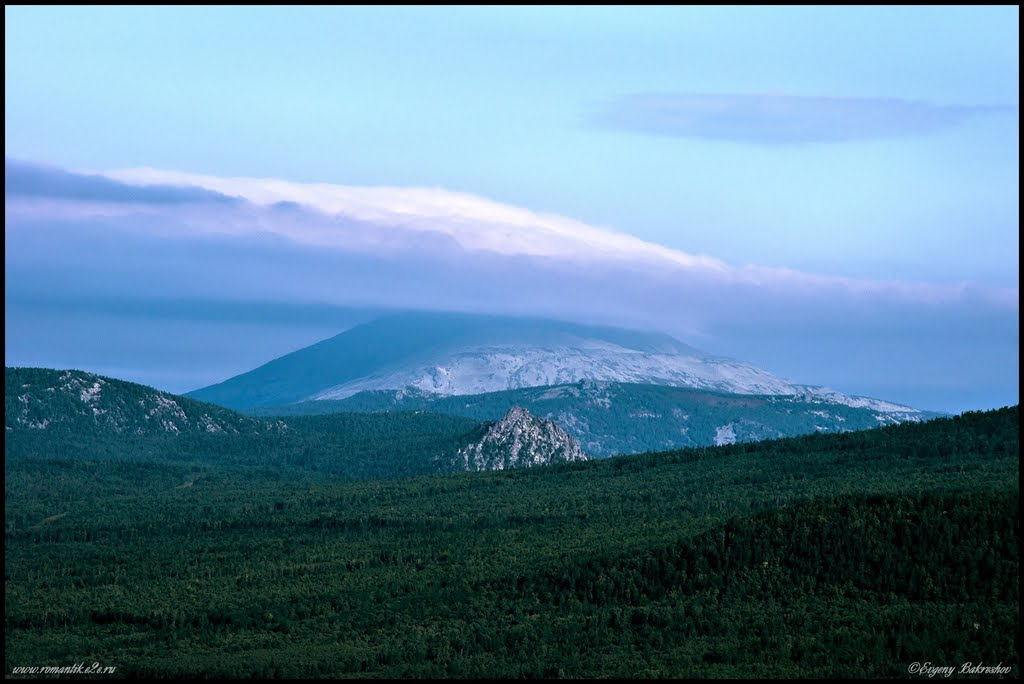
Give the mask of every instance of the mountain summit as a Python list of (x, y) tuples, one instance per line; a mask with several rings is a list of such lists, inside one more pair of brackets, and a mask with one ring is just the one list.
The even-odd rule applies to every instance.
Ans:
[(483, 427), (481, 436), (459, 450), (453, 459), (455, 467), (472, 471), (493, 470), (589, 460), (588, 456), (582, 451), (577, 441), (552, 421), (535, 416), (522, 407), (513, 407), (498, 421)]
[(793, 395), (806, 390), (750, 364), (701, 352), (667, 335), (539, 319), (447, 313), (403, 313), (382, 318), (355, 327), (332, 338), (274, 360), (258, 368), (215, 385), (191, 392), (187, 396), (237, 409), (283, 405), (311, 399), (342, 399), (367, 390), (416, 390), (450, 396), (580, 382), (623, 382), (683, 387), (744, 394)]

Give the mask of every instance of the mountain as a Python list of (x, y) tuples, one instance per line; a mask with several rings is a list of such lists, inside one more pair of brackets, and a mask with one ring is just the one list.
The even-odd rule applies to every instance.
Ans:
[(265, 421), (242, 415), (219, 406), (172, 394), (141, 385), (77, 370), (57, 370), (34, 368), (5, 368), (5, 433), (17, 430), (44, 431), (63, 434), (105, 432), (118, 435), (189, 434), (227, 434), (279, 432), (287, 428), (282, 421)]
[(586, 459), (575, 440), (550, 421), (533, 416), (523, 409), (513, 409), (500, 421), (482, 424), (474, 419), (420, 411), (381, 413), (338, 413), (268, 419), (245, 416), (225, 408), (128, 382), (81, 371), (28, 368), (5, 368), (5, 457), (9, 460), (39, 460), (62, 458), (144, 462), (188, 462), (203, 466), (216, 465), (249, 466), (332, 474), (354, 479), (371, 479), (462, 470), (502, 469)]
[(467, 314), (418, 312), (391, 315), (360, 325), (334, 337), (289, 354), (226, 381), (190, 392), (187, 396), (237, 409), (256, 409), (308, 401), (341, 400), (366, 391), (399, 390), (410, 395), (462, 396), (544, 386), (558, 386), (583, 382), (640, 384), (690, 388), (731, 394), (789, 396), (796, 400), (869, 409), (885, 417), (884, 422), (921, 418), (926, 415), (914, 408), (872, 398), (849, 396), (827, 388), (790, 383), (748, 363), (705, 353), (664, 334), (529, 318), (516, 318)]
[(193, 391), (189, 396), (259, 415), (319, 414), (340, 411), (426, 410), (487, 420), (499, 419), (512, 406), (522, 406), (536, 415), (556, 421), (594, 457), (775, 438), (815, 432), (840, 432), (920, 420), (939, 415), (883, 400), (848, 395), (823, 387), (792, 383), (745, 362), (709, 355), (664, 334), (538, 319), (447, 313), (405, 313), (379, 318), (216, 385)]
[(900, 422), (925, 420), (940, 414), (895, 407), (871, 400), (859, 405), (850, 396), (839, 402), (826, 392), (806, 392), (796, 395), (739, 395), (667, 386), (583, 381), (578, 383), (462, 396), (445, 396), (413, 389), (365, 391), (341, 400), (320, 400), (250, 410), (254, 415), (271, 416), (327, 414), (333, 412), (377, 412), (422, 410), (468, 417), (478, 420), (496, 420), (513, 406), (522, 406), (536, 415), (558, 422), (594, 458), (675, 448), (745, 442), (819, 432), (832, 433), (866, 429)]
[(5, 367), (5, 456), (8, 460), (85, 459), (153, 463), (191, 463), (197, 466), (265, 467), (275, 471), (299, 471), (328, 474), (349, 479), (370, 479), (433, 473), (449, 467), (449, 457), (477, 434), (478, 420), (424, 412), (304, 416), (267, 420), (242, 415), (221, 407), (129, 382), (78, 371)]
[(340, 399), (368, 390), (411, 388), (444, 395), (462, 395), (582, 381), (623, 382), (689, 387), (744, 394), (798, 394), (809, 390), (744, 362), (706, 354), (664, 334), (546, 320), (449, 313), (402, 313), (364, 323), (327, 340), (289, 354), (226, 381), (190, 392), (187, 396), (237, 409), (289, 404), (305, 400)]
[(498, 421), (483, 427), (481, 436), (457, 451), (453, 460), (457, 467), (471, 471), (496, 470), (589, 460), (588, 456), (581, 450), (578, 442), (552, 421), (537, 417), (521, 407), (513, 407)]

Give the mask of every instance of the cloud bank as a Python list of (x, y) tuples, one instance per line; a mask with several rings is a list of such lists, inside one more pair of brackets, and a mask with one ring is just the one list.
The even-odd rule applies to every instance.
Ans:
[(921, 135), (957, 125), (977, 116), (1014, 112), (1015, 108), (1005, 107), (937, 104), (891, 98), (865, 98), (800, 96), (774, 93), (753, 94), (647, 93), (625, 95), (610, 102), (594, 115), (594, 120), (600, 125), (654, 135), (767, 144), (781, 144), (837, 142)]
[[(721, 270), (725, 265), (711, 258), (692, 255), (641, 240), (630, 235), (594, 227), (563, 216), (542, 214), (468, 194), (433, 188), (371, 187), (295, 183), (274, 179), (213, 177), (162, 170), (142, 168), (106, 172), (106, 176), (132, 186), (151, 187), (193, 187), (243, 199), (258, 207), (313, 210), (321, 214), (321, 219), (351, 220), (366, 224), (447, 236), (466, 250), (483, 250), (500, 254), (568, 258), (574, 257), (616, 259), (623, 257), (671, 262), (681, 266)], [(300, 226), (281, 222), (274, 225), (284, 235), (297, 241), (344, 248), (349, 237), (343, 229), (316, 231), (305, 221)]]
[[(205, 353), (202, 372), (182, 373), (180, 358), (166, 368), (167, 389), (195, 389), (176, 385), (184, 375), (196, 386), (213, 383), (328, 335), (340, 308), (449, 310), (538, 316), (664, 331), (707, 351), (745, 359), (796, 382), (820, 384), (931, 409), (957, 410), (968, 394), (989, 403), (1018, 395), (1018, 289), (844, 278), (754, 265), (737, 265), (660, 246), (620, 232), (442, 189), (359, 187), (294, 183), (270, 179), (219, 178), (153, 170), (120, 171), (94, 176), (55, 171), (8, 162), (5, 204), (5, 299), (8, 313), (7, 362), (22, 365), (87, 365), (69, 350), (103, 347), (144, 367), (151, 383), (161, 358), (147, 339), (173, 337), (186, 316), (209, 332), (196, 336), (195, 348), (224, 350), (218, 361)], [(261, 332), (285, 345), (275, 354), (238, 336), (242, 320), (210, 332), (217, 322), (209, 310), (274, 311), (256, 316), (286, 333)], [(70, 310), (82, 315), (90, 302), (107, 302), (97, 314), (105, 324), (71, 325)], [(149, 330), (162, 317), (175, 322), (145, 338), (138, 333), (143, 317)], [(46, 328), (50, 337), (26, 333)], [(211, 309), (211, 302), (236, 303)]]
[(5, 159), (5, 199), (14, 197), (68, 200), (76, 200), (86, 202), (103, 202), (121, 204), (150, 204), (158, 206), (194, 203), (233, 203), (237, 201), (233, 198), (195, 186), (176, 184), (160, 185), (156, 184), (142, 185), (125, 184), (97, 174), (78, 174), (54, 167)]
[[(889, 280), (856, 279), (754, 265), (734, 266), (709, 256), (692, 254), (555, 214), (543, 214), (473, 195), (434, 188), (371, 187), (300, 183), (274, 179), (217, 177), (146, 168), (110, 171), (90, 176), (18, 163), (6, 163), (6, 208), (8, 214), (78, 217), (154, 216), (153, 231), (167, 235), (277, 236), (296, 244), (336, 250), (382, 253), (414, 247), (546, 260), (699, 275), (711, 283), (754, 286), (781, 290), (834, 288), (860, 294), (874, 293), (925, 301), (960, 299), (968, 285), (945, 286)], [(1016, 290), (987, 289), (985, 295), (1015, 303)], [(178, 205), (172, 213), (167, 204)]]

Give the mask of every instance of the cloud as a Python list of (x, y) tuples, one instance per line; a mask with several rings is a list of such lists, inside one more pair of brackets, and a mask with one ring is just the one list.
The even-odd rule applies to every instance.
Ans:
[[(153, 169), (127, 169), (104, 174), (126, 184), (163, 187), (186, 186), (247, 200), (257, 211), (221, 213), (209, 223), (216, 232), (273, 233), (302, 244), (339, 249), (376, 250), (387, 247), (398, 249), (410, 246), (442, 249), (447, 243), (464, 250), (510, 256), (533, 257), (588, 264), (632, 264), (637, 268), (701, 273), (709, 283), (747, 285), (784, 291), (799, 288), (881, 294), (924, 301), (962, 298), (964, 285), (946, 286), (890, 280), (871, 280), (806, 273), (789, 269), (753, 265), (735, 266), (705, 255), (697, 255), (651, 243), (627, 234), (553, 214), (543, 214), (468, 194), (434, 188), (369, 187), (298, 183), (274, 179), (224, 178)], [(1018, 291), (990, 289), (989, 295), (1016, 304)]]
[(554, 263), (556, 270), (570, 266), (624, 271), (669, 281), (678, 277), (697, 279), (711, 287), (754, 288), (779, 295), (801, 291), (803, 296), (876, 296), (925, 302), (961, 300), (968, 294), (1017, 307), (1017, 288), (970, 289), (966, 284), (951, 285), (844, 277), (755, 265), (732, 265), (714, 258), (672, 249), (623, 233), (553, 214), (545, 214), (472, 195), (435, 188), (364, 187), (253, 178), (225, 178), (146, 168), (84, 175), (47, 167), (7, 162), (9, 176), (4, 217), (15, 222), (98, 222), (154, 237), (215, 236), (288, 243), (378, 259), (432, 258), (449, 262), (472, 258), (531, 259)]
[(939, 105), (926, 102), (887, 98), (854, 98), (788, 95), (775, 93), (757, 94), (646, 93), (626, 95), (611, 101), (594, 115), (595, 122), (610, 127), (663, 136), (769, 144), (785, 144), (865, 140), (925, 134), (960, 124), (976, 116), (1017, 111), (1012, 107), (956, 105)]
[[(1010, 398), (1017, 393), (1018, 290), (842, 277), (754, 265), (736, 265), (659, 246), (626, 234), (461, 193), (425, 188), (365, 188), (256, 179), (222, 179), (149, 170), (117, 173), (107, 179), (124, 187), (83, 197), (75, 193), (8, 193), (5, 203), (5, 301), (8, 311), (30, 312), (23, 322), (8, 317), (9, 329), (21, 330), (6, 345), (9, 362), (56, 364), (59, 357), (84, 366), (83, 356), (66, 356), (66, 348), (122, 350), (142, 367), (166, 366), (166, 377), (173, 378), (183, 363), (135, 332), (142, 321), (193, 319), (197, 348), (213, 338), (204, 331), (220, 326), (218, 349), (249, 348), (238, 316), (274, 323), (283, 354), (299, 343), (291, 329), (325, 330), (343, 309), (422, 309), (536, 316), (664, 331), (709, 352), (744, 358), (797, 382), (831, 385), (878, 396), (927, 408), (955, 408), (957, 392)], [(220, 381), (257, 360), (236, 350), (203, 359), (208, 377), (189, 376), (194, 386)], [(164, 193), (178, 186), (235, 199), (228, 201), (167, 202), (163, 193), (143, 201), (152, 186)], [(79, 327), (64, 323), (70, 309), (122, 323)], [(934, 390), (952, 398), (940, 404), (930, 399)], [(60, 333), (29, 335), (43, 324)], [(261, 363), (276, 354), (263, 345)], [(254, 303), (225, 308), (221, 301)]]
[(156, 185), (143, 186), (122, 183), (100, 175), (89, 175), (74, 173), (48, 166), (9, 159), (5, 159), (5, 197), (74, 200), (90, 202), (129, 203), (165, 205), (202, 202), (231, 203), (233, 199), (211, 191), (185, 185), (166, 186)]
[[(725, 265), (718, 260), (674, 250), (605, 228), (593, 227), (567, 217), (539, 213), (472, 195), (435, 188), (367, 187), (311, 183), (297, 183), (274, 179), (213, 177), (170, 171), (144, 168), (105, 172), (106, 177), (138, 186), (188, 186), (204, 188), (216, 193), (242, 198), (257, 206), (294, 210), (301, 207), (335, 219), (358, 221), (363, 224), (398, 228), (408, 233), (420, 232), (445, 235), (467, 250), (483, 250), (509, 255), (526, 255), (542, 257), (619, 259), (623, 257), (673, 262), (680, 266), (724, 270)], [(271, 227), (300, 242), (342, 246), (349, 238), (343, 230), (314, 231), (308, 221), (292, 224), (282, 221)]]

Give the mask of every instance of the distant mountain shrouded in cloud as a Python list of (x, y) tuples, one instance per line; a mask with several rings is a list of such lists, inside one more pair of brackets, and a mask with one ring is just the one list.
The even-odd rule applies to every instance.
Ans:
[[(222, 178), (145, 169), (90, 175), (8, 160), (5, 165), (6, 365), (87, 366), (88, 359), (73, 350), (105, 344), (122, 351), (123, 364), (146, 368), (146, 380), (164, 389), (183, 391), (214, 382), (339, 331), (383, 309), (427, 309), (530, 315), (664, 331), (713, 352), (741, 357), (797, 382), (828, 385), (855, 393), (882, 396), (924, 408), (955, 411), (1017, 402), (1018, 289), (848, 278), (752, 265), (735, 266), (711, 257), (670, 249), (621, 232), (443, 189), (362, 187), (295, 183), (272, 179)], [(150, 330), (163, 320), (170, 335), (183, 320), (205, 320), (202, 337), (222, 352), (223, 363), (204, 355), (201, 373), (158, 371), (161, 356), (131, 335), (145, 317)], [(291, 330), (290, 334), (266, 334), (283, 348), (253, 345), (232, 318), (205, 315), (216, 302), (235, 302), (223, 311), (258, 311), (260, 301), (272, 305), (262, 325)], [(105, 317), (105, 325), (71, 325), (89, 312)], [(169, 311), (168, 302), (191, 302)], [(189, 362), (179, 357), (174, 361), (179, 370)], [(122, 366), (116, 375), (134, 379)], [(29, 334), (44, 325), (48, 334)]]
[(601, 125), (664, 136), (772, 144), (836, 142), (920, 135), (957, 125), (978, 116), (1015, 112), (1016, 107), (945, 105), (891, 98), (867, 98), (802, 96), (774, 93), (748, 94), (646, 93), (626, 95), (610, 101), (594, 115), (594, 121)]

